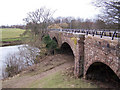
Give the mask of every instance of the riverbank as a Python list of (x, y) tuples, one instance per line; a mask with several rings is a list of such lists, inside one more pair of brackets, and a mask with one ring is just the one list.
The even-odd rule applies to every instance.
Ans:
[(116, 88), (107, 83), (103, 83), (96, 81), (85, 80), (84, 78), (75, 78), (74, 75), (74, 58), (69, 55), (59, 54), (55, 55), (49, 56), (42, 58), (44, 59), (40, 59), (40, 63), (29, 67), (25, 70), (19, 74), (13, 77), (9, 78), (6, 79), (2, 81), (2, 88)]
[(4, 41), (0, 42), (0, 46), (4, 47), (5, 46), (9, 46), (18, 45), (22, 44), (22, 41), (18, 40), (16, 41)]
[(6, 79), (2, 81), (2, 88), (98, 88), (97, 85), (94, 84), (89, 82), (85, 82), (84, 80), (80, 79), (75, 79), (73, 76), (73, 71), (74, 61), (73, 57), (72, 57), (68, 55), (64, 55), (59, 54), (51, 56), (44, 57), (46, 58), (41, 59), (41, 63), (34, 65), (28, 68), (19, 74), (11, 78)]

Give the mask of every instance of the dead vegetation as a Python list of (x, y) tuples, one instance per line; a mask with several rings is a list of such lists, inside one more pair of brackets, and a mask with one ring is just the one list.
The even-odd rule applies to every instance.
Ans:
[[(4, 79), (2, 83), (3, 83), (3, 88), (7, 88), (16, 87), (14, 86), (19, 87), (23, 87), (24, 86), (29, 84), (27, 83), (31, 83), (34, 79), (39, 77), (40, 78), (44, 76), (49, 75), (50, 72), (51, 74), (51, 69), (52, 71), (53, 69), (55, 73), (56, 71), (56, 69), (54, 70), (55, 69), (53, 68), (58, 68), (57, 70), (61, 69), (65, 69), (67, 66), (75, 64), (73, 63), (73, 59), (71, 59), (71, 56), (67, 55), (58, 54), (56, 55), (49, 56), (42, 58), (44, 59), (40, 59), (41, 63), (36, 64), (31, 66), (27, 68), (19, 74), (11, 78)], [(65, 67), (60, 67), (63, 66)], [(16, 81), (17, 79), (17, 83)], [(23, 84), (24, 81), (24, 85)], [(23, 86), (21, 86), (22, 84)], [(14, 82), (14, 85), (13, 84)]]

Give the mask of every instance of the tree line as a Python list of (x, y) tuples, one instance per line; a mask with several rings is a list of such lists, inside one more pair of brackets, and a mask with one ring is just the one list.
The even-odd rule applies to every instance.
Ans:
[(101, 19), (93, 19), (95, 20), (89, 19), (76, 18), (72, 17), (59, 17), (55, 19), (54, 24), (56, 24), (62, 28), (77, 29), (118, 29), (118, 25), (114, 23), (108, 23), (104, 21)]
[(5, 25), (1, 25), (0, 28), (16, 28), (25, 29), (26, 26), (24, 25), (9, 25), (11, 26)]

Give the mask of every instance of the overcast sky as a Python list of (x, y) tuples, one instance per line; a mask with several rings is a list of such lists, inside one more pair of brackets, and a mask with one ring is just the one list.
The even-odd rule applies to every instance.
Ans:
[(9, 25), (20, 24), (24, 24), (23, 19), (24, 18), (25, 18), (28, 12), (34, 11), (39, 8), (45, 6), (45, 7), (53, 10), (57, 10), (56, 11), (53, 16), (54, 17), (63, 16), (67, 17), (65, 16), (72, 16), (78, 18), (76, 17), (87, 18), (93, 18), (91, 19), (95, 18), (95, 17), (99, 12), (99, 10), (94, 7), (91, 3), (92, 0), (1, 0), (0, 3), (0, 26), (3, 25)]

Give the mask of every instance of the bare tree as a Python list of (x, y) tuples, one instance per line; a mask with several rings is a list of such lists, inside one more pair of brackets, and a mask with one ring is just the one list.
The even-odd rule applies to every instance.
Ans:
[(96, 20), (96, 21), (94, 25), (94, 28), (97, 29), (105, 29), (106, 27), (106, 25), (104, 21), (100, 19)]
[(17, 74), (23, 69), (24, 69), (24, 65), (25, 66), (22, 59), (21, 58), (16, 55), (18, 54), (12, 54), (14, 55), (10, 54), (9, 53), (9, 57), (7, 57), (5, 63), (6, 67), (5, 68), (5, 72), (3, 69), (3, 78), (7, 77), (11, 77)]
[(25, 43), (38, 48), (41, 49), (43, 45), (41, 44), (43, 44), (42, 39), (44, 36), (48, 34), (48, 29), (47, 31), (48, 26), (50, 26), (54, 21), (53, 17), (51, 16), (53, 15), (55, 11), (53, 11), (44, 7), (40, 7), (42, 8), (36, 10), (32, 12), (30, 12), (28, 13), (26, 18), (24, 19), (23, 19), (26, 23), (26, 33), (25, 31), (24, 35), (28, 34), (29, 38), (26, 39), (28, 40), (23, 40), (23, 43)]
[(42, 38), (42, 34), (43, 36), (46, 32), (47, 27), (49, 26), (53, 18), (52, 17), (52, 16), (54, 12), (55, 11), (51, 11), (51, 10), (44, 7), (40, 7), (42, 8), (35, 10), (37, 11), (30, 12), (26, 15), (28, 15), (27, 18), (23, 19), (27, 24), (27, 29), (30, 29), (33, 34), (34, 32), (34, 35), (36, 35), (40, 33)]
[(103, 12), (103, 13), (100, 18), (102, 19), (108, 23), (118, 24), (118, 29), (120, 29), (120, 0), (95, 0), (94, 3), (95, 6), (102, 8)]
[[(62, 24), (63, 23), (65, 24), (65, 23), (69, 25), (66, 27), (65, 28), (72, 28), (72, 23), (71, 22), (72, 22), (72, 20), (74, 20), (74, 17), (69, 16), (69, 17), (58, 17), (55, 19), (55, 22), (57, 24), (59, 23)], [(64, 27), (63, 28), (64, 28)]]
[(19, 59), (25, 60), (24, 61), (24, 62), (26, 66), (30, 66), (34, 64), (37, 64), (38, 62), (38, 60), (36, 60), (36, 56), (39, 55), (40, 50), (38, 48), (27, 45), (25, 45), (19, 48), (19, 52), (18, 55), (23, 57)]

